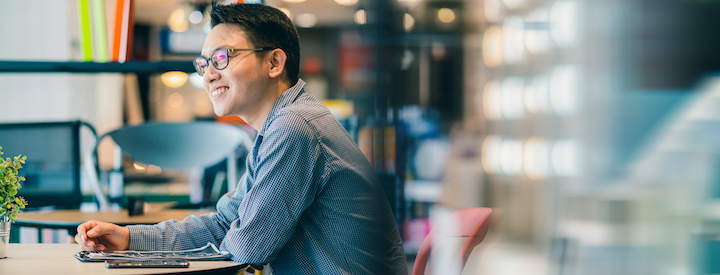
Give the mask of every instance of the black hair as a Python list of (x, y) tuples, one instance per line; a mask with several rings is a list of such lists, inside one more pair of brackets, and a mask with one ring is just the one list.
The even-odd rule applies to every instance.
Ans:
[(219, 24), (229, 24), (239, 26), (246, 34), (250, 43), (256, 48), (263, 47), (281, 48), (287, 56), (287, 60), (285, 64), (285, 69), (292, 85), (298, 81), (300, 58), (299, 35), (294, 25), (285, 13), (275, 8), (261, 4), (244, 4), (238, 3), (227, 5), (220, 5), (214, 2), (212, 6), (211, 15), (211, 28)]

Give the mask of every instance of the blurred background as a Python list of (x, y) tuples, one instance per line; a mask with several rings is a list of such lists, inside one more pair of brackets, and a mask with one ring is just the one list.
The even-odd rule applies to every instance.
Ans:
[[(720, 2), (696, 0), (267, 0), (263, 3), (282, 9), (296, 24), (301, 37), (301, 78), (307, 82), (306, 90), (324, 102), (348, 130), (382, 178), (411, 262), (432, 224), (430, 215), (439, 209), (455, 209), (481, 206), (494, 208), (491, 230), (486, 240), (473, 253), (463, 274), (720, 274), (720, 180), (720, 34)], [(252, 132), (238, 118), (217, 118), (191, 62), (198, 55), (208, 31), (208, 0), (122, 0), (90, 1), (91, 18), (84, 15), (82, 0), (0, 1), (0, 123), (76, 120), (88, 121), (100, 134), (125, 125), (156, 121), (171, 122), (206, 120), (232, 124)], [(198, 173), (163, 171), (126, 160), (125, 194), (144, 194), (147, 201), (188, 201), (188, 182)], [(101, 154), (100, 170), (113, 170), (112, 153)]]

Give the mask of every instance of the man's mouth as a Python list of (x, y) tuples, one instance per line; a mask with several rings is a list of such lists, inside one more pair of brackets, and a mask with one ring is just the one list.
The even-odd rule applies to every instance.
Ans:
[(214, 97), (215, 97), (228, 91), (229, 88), (227, 87), (221, 87), (211, 92), (211, 96)]

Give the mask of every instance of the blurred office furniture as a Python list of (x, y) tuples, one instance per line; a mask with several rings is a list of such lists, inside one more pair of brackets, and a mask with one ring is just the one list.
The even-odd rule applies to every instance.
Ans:
[[(252, 139), (247, 133), (235, 126), (211, 122), (188, 122), (184, 123), (149, 123), (121, 128), (102, 135), (96, 144), (94, 152), (103, 138), (109, 136), (117, 145), (120, 150), (130, 155), (133, 160), (144, 164), (175, 169), (202, 168), (212, 165), (226, 158), (228, 167), (228, 189), (232, 191), (237, 183), (236, 159), (234, 155), (235, 149), (242, 145), (250, 146)], [(105, 194), (100, 188), (99, 177), (94, 173), (94, 169), (88, 169), (95, 195), (101, 203), (101, 209), (108, 209), (109, 204)], [(112, 197), (122, 196), (122, 180), (110, 174), (109, 178), (108, 195)], [(93, 155), (91, 154), (85, 159), (94, 163)], [(114, 170), (121, 171), (121, 165), (116, 163)], [(116, 160), (121, 162), (121, 158), (116, 155)]]
[(79, 121), (18, 123), (0, 124), (0, 144), (4, 153), (3, 157), (13, 157), (20, 154), (28, 157), (24, 166), (19, 172), (27, 179), (18, 193), (28, 201), (28, 209), (43, 207), (52, 207), (60, 209), (78, 209), (82, 201), (82, 196), (80, 187), (81, 177), (81, 135), (81, 131), (84, 127), (90, 132), (91, 138), (97, 137), (94, 129), (90, 124)]
[[(460, 272), (464, 268), (467, 260), (473, 249), (483, 241), (489, 229), (492, 209), (487, 207), (479, 207), (475, 208), (468, 208), (457, 210), (451, 214), (455, 221), (457, 221), (459, 226), (456, 231), (457, 235), (449, 237), (465, 237), (469, 238), (464, 243), (460, 252)], [(412, 272), (413, 275), (421, 275), (425, 273), (426, 266), (430, 257), (433, 239), (433, 230), (425, 239), (422, 244), (415, 260)]]

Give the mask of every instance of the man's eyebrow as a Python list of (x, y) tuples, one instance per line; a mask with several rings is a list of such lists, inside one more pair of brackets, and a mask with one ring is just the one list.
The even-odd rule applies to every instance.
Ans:
[[(215, 48), (211, 51), (210, 52), (211, 54), (218, 50), (227, 48), (226, 46), (222, 45), (223, 46), (219, 46)], [(203, 56), (201, 52), (201, 56), (204, 57), (204, 54)]]

